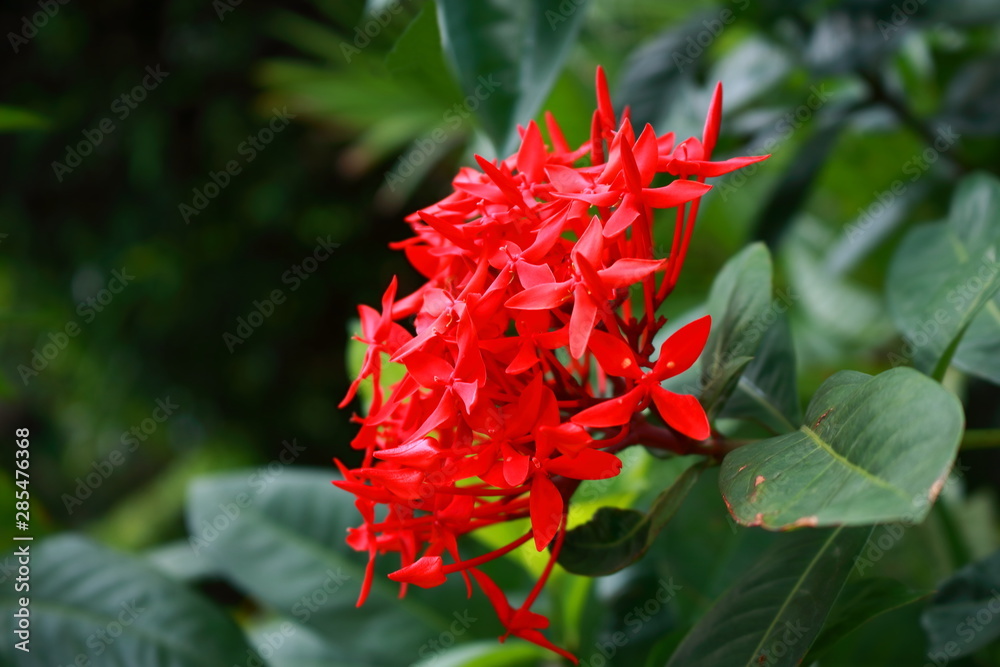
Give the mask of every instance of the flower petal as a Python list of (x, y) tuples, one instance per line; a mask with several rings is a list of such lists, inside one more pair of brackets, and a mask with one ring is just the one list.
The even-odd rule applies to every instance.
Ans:
[(438, 556), (424, 556), (409, 565), (389, 574), (387, 578), (400, 583), (414, 584), (423, 588), (433, 588), (446, 582), (446, 578), (442, 570), (442, 559)]
[(661, 417), (667, 425), (681, 433), (696, 440), (705, 440), (711, 433), (709, 423), (704, 409), (694, 396), (682, 394), (676, 394), (656, 385), (651, 391), (653, 401)]
[(678, 375), (691, 367), (703, 351), (709, 335), (711, 326), (711, 317), (707, 315), (686, 325), (670, 336), (661, 347), (659, 357), (655, 363), (652, 373), (655, 378), (660, 381)]
[(529, 504), (530, 516), (534, 542), (538, 551), (542, 551), (550, 543), (557, 533), (562, 521), (563, 507), (563, 499), (553, 482), (544, 474), (536, 473), (532, 481)]
[(680, 179), (672, 182), (666, 186), (659, 188), (644, 188), (642, 192), (643, 201), (649, 206), (655, 208), (672, 208), (698, 198), (705, 194), (712, 186), (694, 181)]
[(586, 350), (589, 339), (596, 323), (598, 307), (593, 298), (582, 284), (575, 287), (575, 299), (569, 325), (569, 346), (571, 356), (577, 359), (582, 358)]
[(548, 310), (556, 308), (569, 299), (571, 294), (571, 286), (569, 282), (562, 282), (537, 285), (516, 294), (506, 301), (505, 306), (512, 309), (535, 310)]
[(600, 365), (607, 374), (616, 376), (637, 379), (643, 375), (635, 356), (628, 344), (619, 337), (600, 330), (594, 330), (591, 334), (588, 346)]
[(632, 417), (645, 394), (643, 387), (637, 387), (624, 395), (612, 398), (584, 410), (572, 417), (572, 422), (589, 427), (608, 427), (626, 424)]
[(572, 479), (586, 480), (608, 479), (616, 476), (621, 472), (622, 462), (618, 457), (608, 452), (592, 449), (582, 449), (579, 453), (573, 456), (561, 456), (548, 462), (545, 467), (548, 472)]
[(612, 289), (628, 287), (638, 282), (650, 274), (663, 269), (667, 266), (668, 260), (622, 258), (615, 262), (612, 266), (598, 271), (604, 285)]

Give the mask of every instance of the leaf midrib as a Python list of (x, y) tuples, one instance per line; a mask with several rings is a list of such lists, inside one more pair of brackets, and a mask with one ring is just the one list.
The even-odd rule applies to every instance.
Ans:
[(754, 658), (763, 647), (766, 641), (782, 616), (793, 598), (802, 585), (806, 578), (817, 564), (823, 554), (824, 555), (834, 540), (841, 532), (844, 529), (841, 527), (834, 530), (827, 539), (819, 550), (814, 554), (809, 563), (785, 598), (781, 606), (759, 641), (746, 664), (746, 667), (756, 667)]
[(891, 492), (907, 502), (911, 500), (906, 494), (897, 487), (885, 480), (873, 474), (864, 468), (851, 461), (835, 450), (827, 443), (814, 431), (809, 427), (804, 425), (799, 428), (806, 435), (835, 461), (874, 484)]

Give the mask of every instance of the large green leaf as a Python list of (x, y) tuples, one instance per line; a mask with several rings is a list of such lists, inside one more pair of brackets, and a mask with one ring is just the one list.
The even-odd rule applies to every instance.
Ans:
[(772, 289), (772, 261), (766, 246), (756, 242), (746, 248), (727, 262), (714, 281), (708, 299), (708, 310), (712, 318), (712, 331), (701, 358), (702, 402), (710, 415), (723, 405), (756, 350), (766, 326), (763, 322), (771, 301)]
[(720, 471), (720, 488), (734, 518), (741, 523), (779, 530), (796, 526), (860, 525), (901, 520), (920, 522), (942, 488), (957, 451), (963, 428), (963, 410), (957, 398), (932, 380), (909, 368), (898, 368), (873, 377), (859, 372), (841, 371), (822, 384), (809, 405), (803, 426), (798, 431), (747, 445), (727, 454)]
[(377, 663), (360, 661), (357, 657), (347, 655), (333, 643), (328, 642), (316, 632), (302, 625), (286, 620), (273, 620), (250, 628), (248, 632), (250, 640), (267, 662), (267, 667), (378, 667)]
[[(393, 77), (402, 81), (416, 77), (429, 92), (441, 98), (443, 102), (452, 104), (461, 99), (455, 80), (448, 72), (441, 48), (441, 39), (436, 18), (435, 2), (429, 2), (420, 9), (417, 15), (410, 23), (386, 57), (386, 67)], [(440, 124), (446, 123), (443, 116)]]
[(961, 182), (953, 198), (947, 221), (915, 228), (903, 239), (891, 263), (887, 281), (887, 292), (890, 314), (904, 337), (904, 346), (889, 359), (895, 366), (910, 360), (921, 370), (940, 378), (949, 361), (961, 370), (1000, 384), (1000, 223), (1000, 180), (985, 174), (974, 174)]
[[(0, 647), (0, 658), (13, 664), (47, 666), (88, 664), (106, 667), (133, 667), (141, 665), (160, 667), (217, 667), (221, 665), (243, 664), (254, 655), (237, 627), (227, 615), (181, 583), (164, 576), (142, 561), (106, 548), (80, 536), (66, 534), (30, 546), (30, 590), (15, 592), (13, 585), (5, 585), (0, 593), (0, 624), (5, 640)], [(20, 597), (30, 598), (30, 655), (14, 648)]]
[(209, 559), (239, 587), (279, 613), (314, 628), (353, 661), (386, 664), (414, 661), (422, 644), (448, 630), (457, 615), (469, 609), (479, 621), (469, 629), (468, 636), (490, 635), (494, 627), (481, 621), (490, 617), (483, 611), (481, 595), (466, 601), (462, 584), (455, 580), (433, 591), (411, 590), (405, 599), (398, 599), (398, 585), (376, 572), (370, 596), (363, 607), (355, 609), (367, 557), (350, 549), (344, 542), (347, 528), (361, 523), (351, 495), (332, 487), (330, 471), (281, 469), (277, 475), (265, 470), (239, 472), (200, 479), (190, 489), (187, 516), (193, 550)]
[(609, 507), (601, 507), (590, 521), (568, 532), (559, 557), (559, 562), (567, 571), (586, 576), (600, 576), (610, 574), (626, 567), (643, 556), (651, 545), (653, 541), (677, 510), (699, 477), (702, 467), (700, 460), (686, 469), (663, 491), (658, 495), (647, 512)]
[(883, 577), (872, 577), (848, 582), (833, 608), (823, 630), (816, 640), (803, 664), (810, 664), (819, 659), (835, 644), (843, 638), (871, 620), (883, 614), (917, 602), (929, 596), (930, 591), (915, 591), (896, 580)]
[(1000, 622), (995, 622), (1000, 610), (1000, 550), (982, 560), (964, 567), (943, 583), (920, 619), (928, 636), (930, 655), (948, 660), (973, 653), (1000, 637)]
[(777, 667), (798, 665), (821, 629), (828, 614), (850, 573), (853, 560), (865, 543), (871, 529), (843, 527), (827, 531), (802, 531), (789, 535), (764, 554), (753, 568), (713, 606), (685, 638), (666, 667), (715, 667), (760, 666)]
[[(797, 389), (795, 352), (787, 317), (783, 314), (788, 308), (792, 299), (790, 292), (785, 291), (772, 303), (773, 323), (763, 333), (759, 347), (753, 360), (747, 366), (720, 415), (722, 417), (754, 419), (778, 433), (794, 430), (801, 421), (801, 411)], [(762, 323), (767, 323), (766, 313)]]
[(585, 1), (567, 2), (563, 0), (528, 0), (513, 3), (502, 0), (438, 0), (438, 19), (445, 50), (457, 75), (462, 88), (472, 102), (466, 106), (476, 111), (497, 152), (505, 156), (514, 150), (518, 136), (516, 130), (518, 124), (525, 125), (536, 113), (552, 87), (569, 49), (575, 40), (585, 11)]

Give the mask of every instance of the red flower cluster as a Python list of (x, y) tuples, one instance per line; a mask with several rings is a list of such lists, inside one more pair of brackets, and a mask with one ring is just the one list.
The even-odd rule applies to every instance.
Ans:
[[(766, 156), (710, 162), (720, 123), (721, 87), (715, 90), (702, 139), (691, 138), (676, 145), (673, 132), (658, 137), (648, 124), (636, 138), (626, 108), (619, 123), (613, 110), (602, 69), (597, 70), (597, 103), (589, 141), (573, 151), (550, 114), (546, 119), (550, 150), (534, 121), (523, 130), (519, 152), (498, 163), (475, 157), (480, 169), (463, 168), (454, 180), (454, 194), (406, 218), (416, 235), (398, 245), (427, 282), (413, 294), (397, 300), (395, 278), (382, 298), (381, 312), (361, 305), (362, 341), (368, 346), (362, 369), (340, 407), (351, 401), (363, 379), (373, 379), (373, 401), (352, 446), (365, 452), (363, 466), (350, 470), (337, 461), (344, 478), (334, 484), (354, 494), (364, 525), (349, 532), (349, 546), (370, 555), (359, 604), (368, 596), (376, 553), (398, 552), (403, 565), (390, 579), (427, 588), (441, 584), (449, 574), (461, 573), (471, 593), (471, 577), (489, 598), (508, 632), (574, 659), (541, 634), (549, 619), (530, 610), (558, 556), (566, 526), (567, 500), (581, 481), (616, 477), (622, 465), (614, 453), (650, 432), (643, 412), (648, 406), (672, 431), (697, 441), (711, 434), (705, 412), (694, 397), (665, 390), (660, 383), (692, 366), (710, 333), (708, 316), (681, 328), (656, 351), (652, 341), (666, 320), (656, 313), (677, 282), (692, 233), (700, 197), (711, 188), (704, 181), (761, 160)], [(516, 610), (479, 566), (532, 540), (539, 552), (552, 544), (548, 565), (526, 600)], [(480, 557), (462, 561), (457, 538), (486, 525), (530, 517), (530, 530), (510, 544)], [(653, 239), (653, 210), (676, 208), (673, 238), (668, 252), (657, 252)], [(381, 386), (384, 358), (406, 367), (402, 379), (389, 387)], [(666, 173), (676, 178), (668, 185), (652, 187), (655, 176)], [(396, 322), (413, 317), (414, 334)]]

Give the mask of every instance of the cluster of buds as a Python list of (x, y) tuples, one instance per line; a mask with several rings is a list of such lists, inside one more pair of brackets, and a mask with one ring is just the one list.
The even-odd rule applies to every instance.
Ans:
[[(338, 461), (343, 478), (334, 484), (353, 494), (364, 523), (348, 532), (348, 545), (370, 557), (358, 604), (368, 596), (376, 555), (398, 552), (402, 567), (388, 576), (406, 586), (437, 587), (451, 574), (462, 575), (471, 595), (473, 580), (490, 600), (507, 632), (574, 659), (542, 634), (549, 619), (530, 610), (556, 562), (567, 526), (567, 502), (582, 480), (614, 478), (622, 467), (615, 453), (630, 444), (655, 442), (658, 431), (670, 442), (693, 442), (710, 437), (709, 421), (697, 398), (665, 390), (663, 381), (691, 367), (709, 336), (708, 316), (680, 328), (656, 350), (654, 339), (667, 320), (657, 313), (676, 285), (692, 234), (700, 198), (712, 187), (703, 182), (761, 160), (767, 156), (710, 161), (720, 125), (721, 87), (715, 89), (702, 137), (676, 143), (673, 132), (658, 136), (649, 124), (636, 137), (627, 109), (616, 119), (602, 69), (597, 69), (597, 104), (589, 141), (572, 150), (552, 115), (545, 116), (549, 146), (534, 121), (522, 130), (518, 153), (498, 163), (476, 156), (477, 168), (462, 168), (453, 181), (454, 193), (406, 218), (415, 235), (397, 245), (427, 282), (410, 295), (398, 299), (395, 278), (382, 297), (381, 310), (360, 306), (361, 342), (367, 345), (363, 366), (340, 407), (352, 401), (362, 381), (372, 380), (372, 402), (352, 446), (363, 452), (363, 464), (351, 470)], [(550, 554), (540, 579), (516, 609), (481, 566), (529, 542)], [(482, 527), (527, 518), (531, 528), (511, 543), (484, 555), (462, 560), (457, 538)], [(665, 257), (657, 257), (653, 236), (654, 209), (676, 209), (672, 242)], [(385, 362), (402, 365), (402, 378), (384, 388), (382, 378)], [(674, 177), (667, 185), (651, 187), (658, 173)]]

